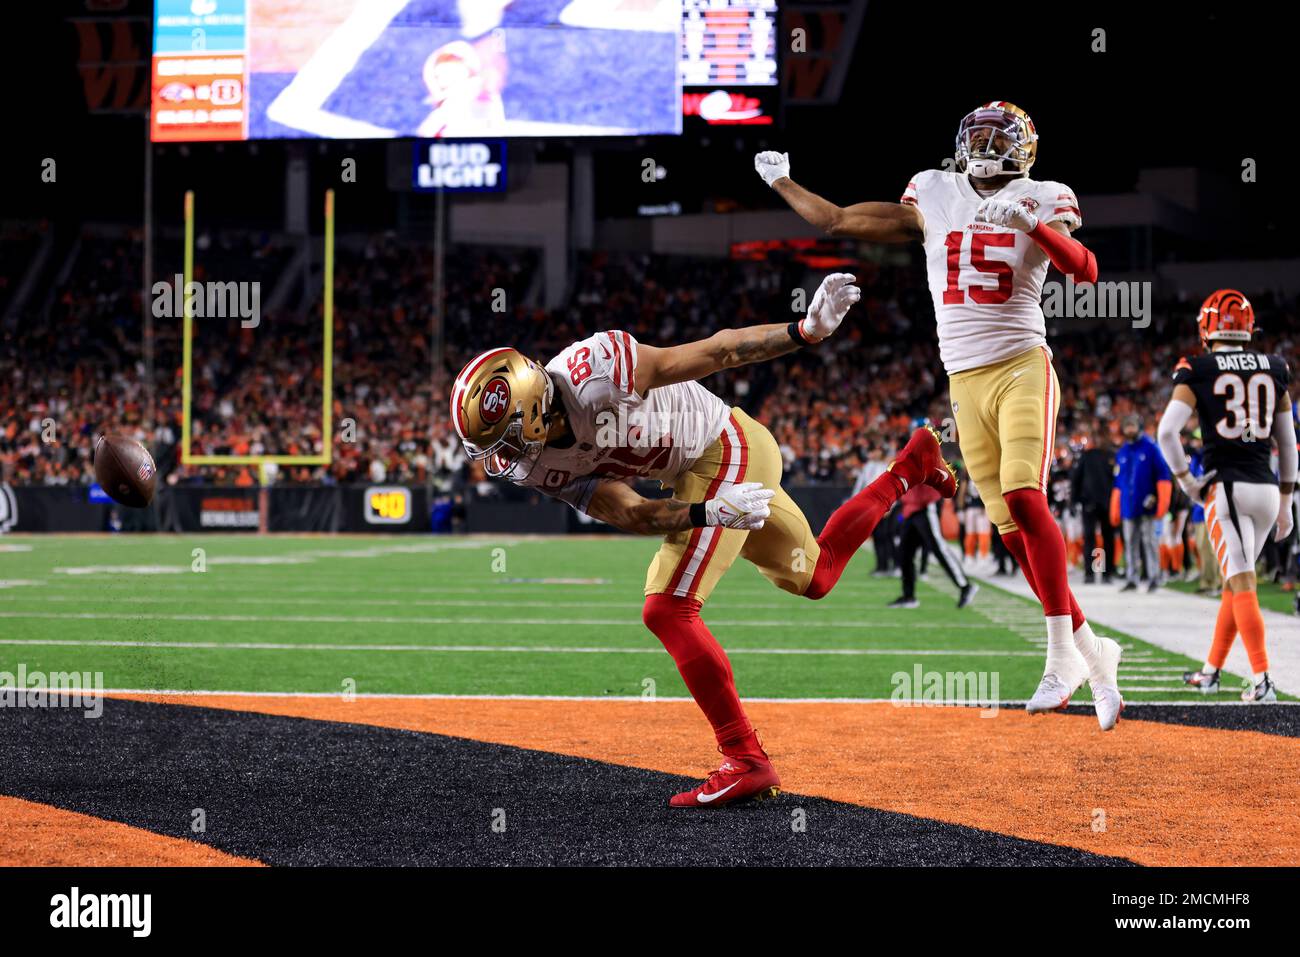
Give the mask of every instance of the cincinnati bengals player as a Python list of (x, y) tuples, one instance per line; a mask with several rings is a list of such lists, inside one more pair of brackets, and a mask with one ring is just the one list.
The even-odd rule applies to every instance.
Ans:
[[(1185, 682), (1208, 694), (1219, 691), (1220, 671), (1238, 631), (1241, 635), (1254, 673), (1252, 687), (1241, 693), (1244, 702), (1275, 702), (1276, 692), (1268, 671), (1265, 628), (1256, 593), (1255, 563), (1275, 525), (1279, 542), (1288, 536), (1292, 527), (1291, 501), (1297, 474), (1296, 436), (1289, 390), (1289, 371), (1285, 358), (1248, 349), (1255, 323), (1253, 307), (1241, 292), (1224, 288), (1207, 297), (1197, 319), (1204, 353), (1178, 361), (1174, 374), (1175, 388), (1158, 427), (1159, 445), (1178, 483), (1192, 501), (1204, 504), (1208, 533), (1225, 582), (1212, 645), (1202, 669), (1184, 674)], [(1198, 416), (1205, 449), (1203, 476), (1192, 477), (1180, 435), (1194, 411)], [(1275, 477), (1270, 464), (1272, 439), (1277, 442), (1279, 475)]]
[[(704, 340), (666, 348), (641, 344), (625, 331), (602, 332), (568, 346), (544, 366), (509, 348), (494, 349), (471, 360), (454, 381), (450, 415), (469, 457), (482, 461), (489, 473), (544, 492), (597, 519), (632, 533), (665, 536), (647, 571), (643, 621), (669, 651), (685, 683), (713, 728), (724, 762), (702, 785), (671, 798), (671, 807), (713, 807), (777, 793), (780, 781), (740, 702), (726, 654), (700, 618), (701, 605), (737, 556), (751, 561), (777, 588), (812, 599), (824, 597), (884, 514), (909, 487), (926, 483), (948, 498), (956, 494), (956, 477), (940, 456), (938, 436), (926, 427), (916, 430), (902, 452), (874, 482), (842, 504), (815, 538), (801, 510), (780, 486), (783, 459), (771, 433), (739, 408), (731, 408), (695, 381), (724, 369), (774, 358), (830, 337), (861, 293), (848, 274), (832, 274), (823, 281), (806, 316), (797, 322), (723, 330)], [(674, 490), (672, 499), (646, 499), (627, 484), (635, 478), (655, 479)]]
[(793, 182), (788, 154), (765, 152), (755, 155), (756, 171), (806, 220), (831, 234), (882, 243), (922, 242), (936, 315), (941, 358), (950, 377), (950, 394), (963, 458), (990, 517), (1044, 608), (1049, 642), (1044, 677), (1026, 708), (1032, 714), (1061, 709), (1085, 679), (1089, 680), (1101, 729), (1113, 729), (1124, 703), (1118, 689), (1119, 644), (1093, 633), (1069, 588), (1065, 545), (1046, 498), (1059, 397), (1040, 299), (1049, 263), (1080, 284), (1097, 279), (1096, 257), (1069, 234), (1082, 223), (1075, 194), (1061, 183), (1029, 179), (1039, 144), (1031, 117), (1010, 102), (994, 101), (975, 109), (960, 122), (956, 139), (955, 171), (924, 170), (912, 178), (898, 203), (868, 202), (841, 208)]

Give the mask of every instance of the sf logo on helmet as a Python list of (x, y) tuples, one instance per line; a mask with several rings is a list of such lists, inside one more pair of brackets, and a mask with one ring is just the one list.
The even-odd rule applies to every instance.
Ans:
[(504, 378), (498, 377), (491, 380), (484, 389), (480, 401), (480, 412), (484, 421), (489, 424), (495, 424), (501, 420), (508, 410), (510, 398), (510, 388), (508, 383)]

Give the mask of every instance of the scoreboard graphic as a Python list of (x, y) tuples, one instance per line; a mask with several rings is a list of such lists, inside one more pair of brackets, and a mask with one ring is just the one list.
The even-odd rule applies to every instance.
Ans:
[[(151, 134), (155, 141), (235, 140), (312, 137), (346, 139), (413, 137), (428, 139), (676, 134), (682, 131), (681, 84), (682, 0), (156, 0), (153, 36)], [(699, 52), (721, 55), (743, 36), (725, 39), (725, 23), (711, 21)]]
[(156, 141), (246, 140), (248, 136), (247, 0), (155, 0), (151, 103), (151, 138)]
[(777, 0), (682, 0), (682, 83), (687, 86), (775, 86), (778, 82), (776, 48)]

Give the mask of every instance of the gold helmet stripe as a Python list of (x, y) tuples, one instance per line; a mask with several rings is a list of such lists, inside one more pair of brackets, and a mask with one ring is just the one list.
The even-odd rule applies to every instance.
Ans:
[(483, 353), (469, 362), (457, 377), (454, 384), (451, 404), (454, 411), (453, 424), (462, 441), (469, 441), (464, 420), (463, 404), (461, 400), (473, 377), (482, 365), (495, 356), (512, 351), (509, 347), (501, 347)]

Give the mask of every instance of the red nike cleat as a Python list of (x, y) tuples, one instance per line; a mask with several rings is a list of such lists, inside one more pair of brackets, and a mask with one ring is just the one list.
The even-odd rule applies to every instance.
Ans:
[(780, 779), (765, 753), (743, 757), (730, 756), (724, 754), (724, 761), (718, 770), (712, 773), (703, 784), (691, 790), (677, 794), (670, 799), (670, 807), (680, 808), (693, 807), (716, 807), (748, 800), (761, 801), (780, 794)]
[(929, 425), (916, 429), (900, 454), (887, 468), (909, 488), (919, 484), (929, 485), (939, 491), (943, 498), (953, 498), (958, 490), (955, 470), (942, 457), (940, 446), (941, 439), (938, 432)]

